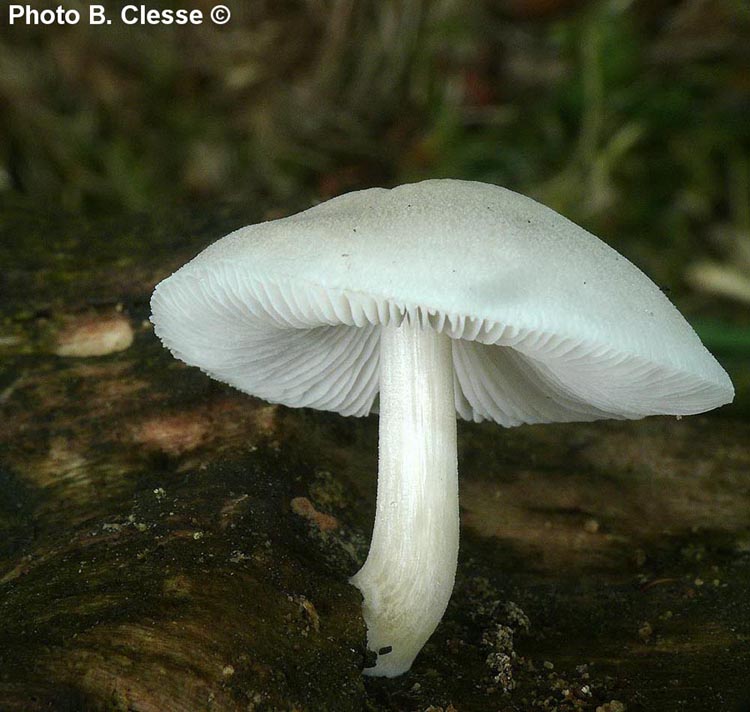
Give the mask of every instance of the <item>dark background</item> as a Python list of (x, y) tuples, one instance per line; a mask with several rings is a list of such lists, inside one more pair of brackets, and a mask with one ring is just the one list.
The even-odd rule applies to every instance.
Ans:
[[(125, 211), (155, 214), (177, 205), (199, 205), (207, 216), (229, 203), (255, 219), (287, 213), (348, 190), (442, 176), (491, 181), (534, 196), (599, 235), (638, 264), (677, 301), (711, 345), (730, 356), (748, 353), (750, 282), (750, 7), (745, 0), (615, 0), (589, 3), (566, 0), (403, 0), (269, 1), (229, 2), (234, 18), (222, 28), (207, 21), (199, 27), (124, 27), (110, 4), (111, 26), (23, 27), (0, 26), (0, 197), (25, 196), (33, 205), (53, 205), (86, 216)], [(213, 3), (197, 0), (190, 6), (209, 11)]]

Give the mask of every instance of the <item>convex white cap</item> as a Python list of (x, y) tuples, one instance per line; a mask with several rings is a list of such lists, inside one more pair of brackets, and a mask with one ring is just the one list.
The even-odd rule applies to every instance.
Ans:
[(695, 414), (732, 401), (734, 392), (730, 379), (669, 300), (638, 268), (587, 231), (532, 199), (494, 185), (454, 180), (431, 180), (388, 190), (377, 188), (345, 194), (291, 217), (245, 227), (219, 240), (157, 286), (151, 302), (156, 333), (176, 357), (237, 388), (271, 402), (362, 416), (373, 410), (379, 390), (379, 327), (408, 320), (451, 336), (456, 410), (464, 420), (492, 420), (506, 426), (530, 423), (642, 417), (653, 414)]

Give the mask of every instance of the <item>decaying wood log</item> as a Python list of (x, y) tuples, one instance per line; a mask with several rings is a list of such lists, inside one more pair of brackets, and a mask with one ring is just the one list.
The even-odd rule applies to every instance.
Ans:
[(456, 590), (444, 621), (408, 675), (394, 680), (364, 680), (360, 674), (366, 654), (359, 593), (346, 582), (366, 556), (374, 507), (378, 422), (275, 407), (233, 391), (176, 362), (157, 342), (148, 323), (148, 297), (155, 282), (234, 224), (232, 219), (201, 225), (187, 215), (168, 232), (161, 221), (87, 223), (3, 207), (0, 409), (0, 710), (516, 710), (729, 710), (750, 696), (750, 424), (728, 411), (694, 418), (502, 429), (489, 425), (460, 424), (462, 544)]

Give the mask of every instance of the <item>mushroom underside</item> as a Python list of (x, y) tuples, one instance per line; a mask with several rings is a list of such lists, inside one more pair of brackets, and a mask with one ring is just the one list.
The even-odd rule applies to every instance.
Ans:
[(460, 418), (477, 422), (489, 419), (507, 427), (528, 423), (587, 421), (610, 418), (633, 419), (659, 413), (688, 415), (716, 407), (716, 384), (679, 370), (578, 338), (418, 306), (412, 307), (395, 301), (307, 285), (303, 288), (250, 279), (237, 281), (188, 276), (155, 292), (153, 307), (155, 315), (167, 310), (177, 313), (178, 318), (157, 320), (158, 334), (177, 358), (197, 366), (213, 377), (260, 398), (285, 405), (334, 411), (345, 415), (364, 416), (376, 409), (379, 386), (381, 327), (405, 322), (431, 329), (452, 339), (455, 409)]

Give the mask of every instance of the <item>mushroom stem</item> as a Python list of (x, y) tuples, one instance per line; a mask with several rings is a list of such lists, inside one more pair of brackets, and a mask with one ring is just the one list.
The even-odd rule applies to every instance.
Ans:
[(442, 618), (453, 588), (457, 563), (459, 532), (456, 426), (451, 339), (406, 318), (400, 327), (383, 327), (380, 356), (380, 387), (379, 466), (376, 515), (370, 551), (366, 563), (350, 581), (364, 594), (363, 614), (367, 627), (368, 648), (378, 654), (375, 666), (364, 670), (367, 675), (393, 677), (408, 671), (413, 661)]

